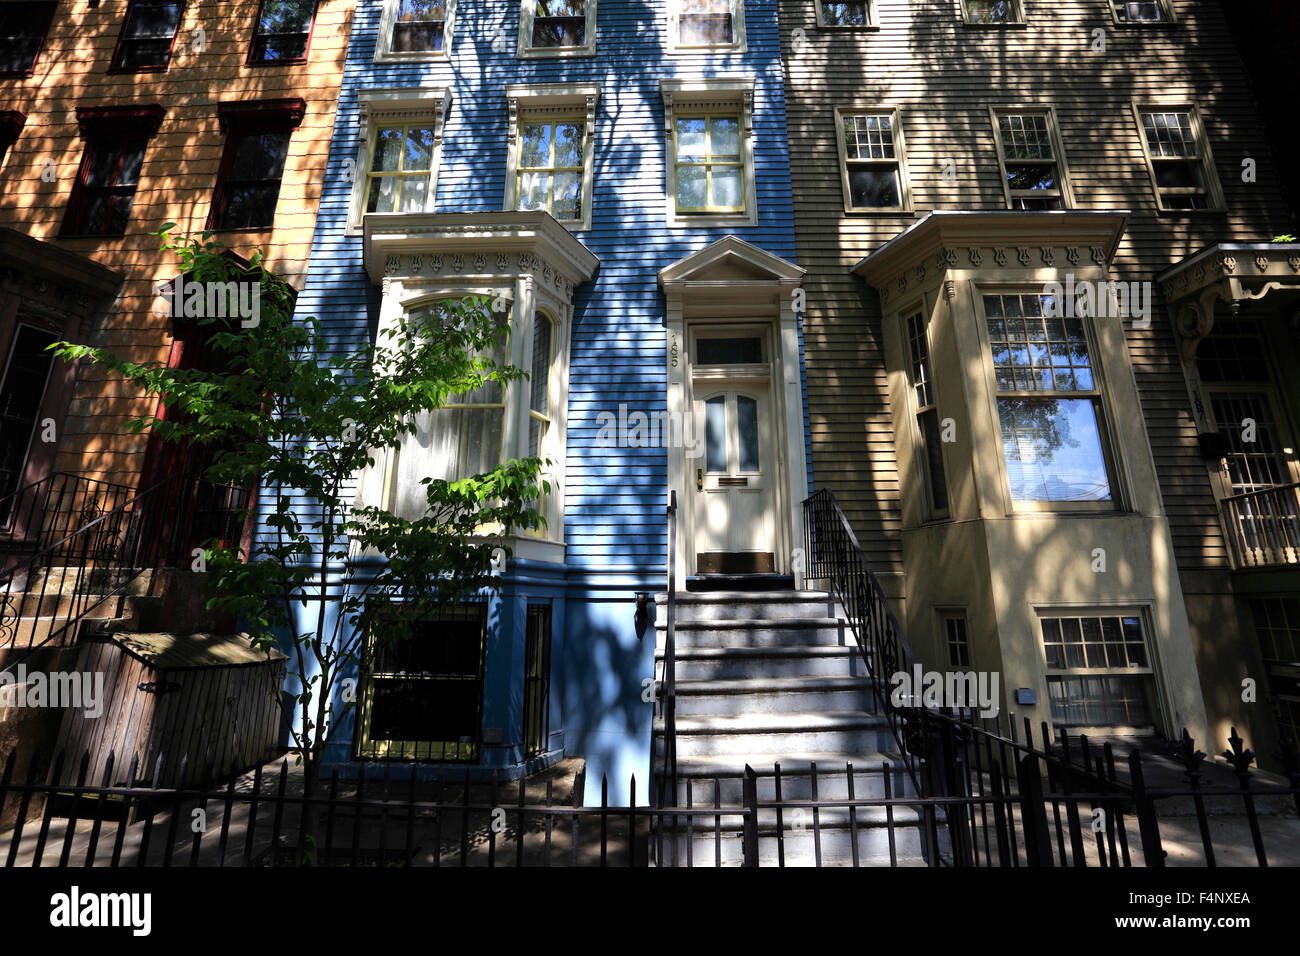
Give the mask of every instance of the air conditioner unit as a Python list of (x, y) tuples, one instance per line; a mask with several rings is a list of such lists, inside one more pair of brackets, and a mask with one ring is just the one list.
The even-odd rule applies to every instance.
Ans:
[(1159, 2), (1127, 2), (1125, 6), (1125, 19), (1129, 21), (1142, 22), (1154, 22), (1162, 20)]

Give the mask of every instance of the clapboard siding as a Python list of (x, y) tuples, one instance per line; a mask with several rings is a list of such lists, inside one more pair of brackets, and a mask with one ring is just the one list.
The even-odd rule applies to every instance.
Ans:
[[(588, 58), (517, 59), (518, 3), (460, 0), (449, 61), (395, 65), (373, 63), (382, 3), (368, 0), (357, 6), (307, 282), (299, 301), (299, 314), (318, 316), (341, 348), (371, 336), (378, 302), (361, 265), (361, 239), (344, 235), (349, 188), (343, 167), (358, 151), (357, 88), (449, 85), (453, 98), (446, 124), (436, 203), (437, 212), (488, 212), (502, 209), (507, 143), (506, 83), (600, 81), (602, 89), (596, 117), (592, 229), (576, 234), (602, 261), (596, 277), (575, 291), (567, 413), (566, 536), (568, 563), (600, 572), (663, 573), (665, 544), (663, 509), (668, 470), (663, 448), (596, 448), (599, 412), (617, 412), (619, 403), (652, 414), (666, 409), (664, 302), (656, 282), (659, 269), (731, 232), (787, 260), (795, 253), (776, 0), (751, 0), (746, 6), (748, 50), (738, 55), (669, 57), (663, 52), (666, 15), (663, 0), (602, 0), (598, 8), (596, 56)], [(755, 173), (759, 220), (754, 228), (668, 229), (665, 222), (662, 79), (740, 74), (754, 78)], [(491, 49), (496, 35), (506, 38), (499, 53)]]
[[(127, 6), (125, 0), (110, 0), (99, 5), (60, 2), (32, 78), (0, 78), (0, 107), (20, 111), (28, 116), (21, 134), (0, 165), (0, 224), (73, 251), (127, 275), (114, 308), (93, 337), (132, 361), (165, 361), (172, 340), (169, 319), (153, 314), (153, 288), (177, 275), (177, 259), (160, 251), (155, 233), (166, 221), (178, 223), (177, 232), (197, 234), (204, 229), (225, 141), (219, 127), (217, 105), (229, 101), (301, 97), (307, 104), (304, 119), (291, 138), (273, 230), (220, 234), (220, 238), (242, 256), (261, 248), (269, 267), (300, 288), (307, 261), (353, 3), (319, 3), (307, 64), (252, 68), (244, 64), (260, 0), (219, 0), (186, 3), (169, 70), (160, 73), (108, 74)], [(147, 149), (125, 236), (119, 238), (57, 239), (85, 146), (76, 124), (76, 107), (156, 104), (167, 114)], [(147, 437), (125, 433), (128, 420), (152, 414), (157, 404), (101, 370), (83, 366), (62, 429), (55, 468), (134, 486), (139, 476)], [(191, 52), (193, 32), (201, 28), (206, 36), (206, 51)], [(53, 182), (41, 179), (45, 161), (53, 161)]]
[[(1175, 2), (1176, 25), (1117, 28), (1103, 0), (1027, 1), (1028, 25), (1004, 29), (964, 27), (957, 0), (876, 0), (878, 32), (818, 31), (812, 0), (784, 0), (781, 17), (796, 235), (800, 264), (809, 269), (805, 326), (813, 464), (818, 484), (834, 488), (873, 562), (883, 570), (901, 570), (897, 466), (883, 368), (880, 308), (875, 294), (849, 275), (850, 267), (932, 209), (1005, 209), (989, 106), (1053, 106), (1077, 208), (1132, 210), (1127, 235), (1114, 261), (1115, 279), (1145, 280), (1212, 241), (1265, 241), (1286, 230), (1288, 219), (1278, 177), (1243, 71), (1216, 2)], [(1224, 569), (1228, 561), (1205, 466), (1197, 455), (1195, 433), (1170, 324), (1157, 295), (1151, 328), (1127, 331), (1129, 347), (1180, 566)], [(1160, 214), (1156, 206), (1131, 105), (1135, 98), (1194, 100), (1200, 109), (1225, 195), (1227, 212)], [(832, 109), (836, 106), (896, 106), (901, 112), (914, 215), (848, 215), (844, 214)], [(1258, 162), (1258, 182), (1243, 184), (1239, 171), (1245, 157)], [(1096, 28), (1107, 30), (1107, 53), (1089, 52)], [(947, 161), (956, 164), (951, 183), (940, 176)]]

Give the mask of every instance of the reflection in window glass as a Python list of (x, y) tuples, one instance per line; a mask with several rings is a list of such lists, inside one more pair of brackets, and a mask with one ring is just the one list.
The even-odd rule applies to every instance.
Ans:
[(1043, 399), (999, 398), (998, 403), (1001, 432), (1012, 500), (1018, 501), (1057, 502), (1111, 500), (1111, 492), (1094, 402), (1090, 399)]
[(727, 470), (726, 431), (726, 410), (725, 397), (719, 396), (706, 401), (706, 469), (709, 474), (725, 474)]
[(390, 48), (392, 52), (436, 52), (443, 50), (446, 21), (446, 0), (401, 0), (395, 15)]
[(760, 364), (763, 360), (762, 356), (761, 339), (757, 337), (743, 338), (701, 338), (697, 340), (695, 364), (704, 366), (742, 364)]
[(739, 445), (739, 471), (749, 473), (759, 472), (759, 449), (757, 403), (753, 398), (738, 396), (737, 401), (738, 433)]

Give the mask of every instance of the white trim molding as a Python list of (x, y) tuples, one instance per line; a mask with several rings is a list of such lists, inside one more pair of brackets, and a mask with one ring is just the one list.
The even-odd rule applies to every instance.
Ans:
[(415, 87), (411, 88), (372, 88), (358, 90), (358, 147), (354, 164), (352, 189), (345, 235), (360, 235), (367, 214), (365, 209), (372, 144), (375, 130), (385, 124), (429, 123), (434, 131), (433, 155), (426, 194), (425, 209), (418, 213), (396, 214), (401, 215), (415, 215), (432, 212), (435, 206), (438, 179), (446, 118), (451, 106), (452, 94), (446, 87)]
[(667, 34), (665, 48), (670, 55), (709, 55), (719, 53), (733, 53), (742, 54), (747, 51), (747, 43), (745, 19), (745, 0), (729, 0), (732, 28), (732, 41), (727, 43), (683, 45), (680, 41), (680, 23), (682, 0), (667, 0)]
[(519, 31), (517, 49), (517, 56), (521, 58), (542, 58), (585, 57), (594, 56), (596, 51), (597, 11), (597, 0), (584, 0), (584, 43), (580, 46), (549, 47), (532, 45), (532, 37), (537, 0), (520, 0)]
[(582, 214), (578, 220), (561, 220), (561, 224), (572, 231), (582, 231), (591, 229), (594, 186), (594, 146), (597, 108), (601, 89), (597, 83), (555, 83), (551, 84), (507, 84), (506, 93), (509, 114), (507, 132), (507, 158), (503, 209), (514, 210), (517, 205), (517, 190), (519, 147), (519, 125), (521, 117), (581, 117), (584, 122)]
[[(692, 385), (688, 355), (687, 323), (707, 322), (711, 326), (734, 324), (747, 328), (761, 323), (772, 329), (771, 380), (771, 406), (780, 464), (775, 475), (776, 540), (774, 544), (778, 571), (791, 572), (793, 550), (803, 540), (802, 503), (807, 496), (798, 318), (794, 303), (806, 270), (732, 235), (719, 240), (660, 270), (657, 278), (666, 298), (666, 363), (668, 382), (667, 407), (669, 421), (688, 421), (692, 407)], [(680, 579), (688, 573), (694, 553), (692, 494), (684, 447), (668, 449), (668, 490), (676, 493), (685, 518), (676, 558)]]
[[(700, 80), (661, 80), (660, 87), (664, 105), (665, 189), (665, 208), (666, 222), (669, 227), (706, 226), (716, 227), (755, 226), (758, 220), (755, 181), (753, 115), (754, 81), (752, 77), (730, 75)], [(743, 169), (744, 210), (740, 212), (702, 213), (678, 213), (677, 208), (677, 169), (676, 118), (683, 114), (706, 112), (710, 110), (729, 111), (739, 115), (741, 123), (741, 146)]]

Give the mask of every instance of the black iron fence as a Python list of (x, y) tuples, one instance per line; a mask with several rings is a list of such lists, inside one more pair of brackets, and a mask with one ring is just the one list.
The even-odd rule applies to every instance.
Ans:
[(900, 763), (779, 765), (687, 780), (680, 806), (637, 806), (635, 777), (628, 806), (610, 806), (606, 780), (589, 800), (580, 780), (559, 800), (551, 777), (509, 781), (456, 772), (423, 781), (420, 765), (388, 762), (347, 778), (336, 768), (309, 787), (289, 758), (273, 768), (221, 775), (183, 759), (177, 788), (160, 788), (164, 757), (145, 767), (134, 759), (124, 768), (108, 763), (100, 780), (89, 781), (84, 758), (71, 786), (60, 756), (47, 766), (12, 752), (0, 769), (0, 859), (12, 866), (737, 866), (1138, 867), (1300, 864), (1300, 760), (1292, 747), (1283, 775), (1263, 774), (1234, 733), (1220, 763), (1209, 765), (1188, 736), (1170, 759), (1093, 743), (1084, 738), (1050, 740), (1043, 725), (1036, 741), (1028, 721), (988, 722), (923, 710), (915, 716), (923, 740), (927, 790), (918, 794)]

